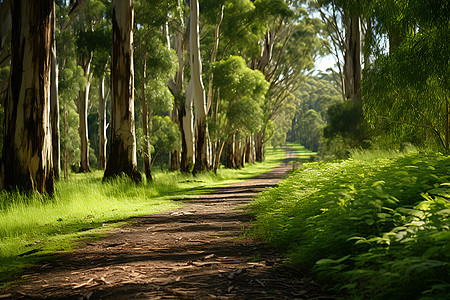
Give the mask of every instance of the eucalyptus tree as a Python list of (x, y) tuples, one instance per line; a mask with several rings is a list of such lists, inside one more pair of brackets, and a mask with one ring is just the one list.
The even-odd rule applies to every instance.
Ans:
[(11, 39), (11, 71), (7, 96), (5, 106), (5, 130), (1, 169), (2, 187), (6, 189), (15, 189), (53, 193), (54, 189), (54, 173), (52, 155), (52, 143), (50, 119), (51, 50), (53, 45), (54, 35), (54, 0), (24, 1), (18, 0), (11, 3), (12, 26)]
[(362, 33), (363, 16), (362, 1), (358, 0), (317, 0), (312, 2), (316, 8), (318, 8), (322, 18), (326, 25), (328, 35), (331, 40), (331, 44), (330, 51), (335, 57), (339, 71), (343, 98), (351, 101), (355, 105), (361, 101), (361, 95), (360, 90), (362, 77), (361, 54), (363, 49), (361, 37)]
[[(226, 166), (234, 168), (241, 167), (244, 160), (242, 156), (246, 153), (245, 148), (241, 147), (236, 147), (236, 144), (243, 140), (252, 133), (256, 132), (260, 129), (263, 113), (262, 107), (264, 102), (265, 96), (269, 88), (269, 83), (264, 79), (264, 75), (258, 70), (253, 70), (247, 67), (245, 61), (242, 57), (234, 56), (230, 56), (228, 59), (219, 61), (212, 64), (212, 71), (214, 74), (214, 82), (213, 86), (220, 89), (220, 95), (213, 108), (210, 124), (214, 153), (213, 168), (215, 172), (219, 165), (221, 155), (225, 145), (227, 145), (226, 154)], [(235, 153), (237, 148), (239, 153)]]
[(175, 73), (176, 65), (176, 59), (169, 46), (162, 43), (165, 38), (162, 29), (170, 19), (171, 14), (176, 14), (177, 2), (172, 0), (160, 1), (141, 0), (135, 2), (136, 12), (136, 32), (135, 47), (138, 54), (135, 58), (136, 72), (136, 84), (138, 93), (142, 108), (142, 133), (143, 133), (140, 151), (143, 155), (144, 172), (148, 180), (152, 179), (151, 172), (152, 163), (151, 152), (151, 144), (152, 120), (154, 115), (168, 111), (173, 107), (173, 96), (170, 94), (167, 83)]
[[(262, 129), (255, 135), (256, 149), (256, 160), (263, 161), (263, 145), (274, 135), (283, 136), (283, 128), (288, 128), (279, 121), (280, 115), (286, 114), (286, 106), (289, 106), (293, 98), (293, 92), (303, 84), (308, 74), (314, 66), (314, 58), (323, 52), (326, 42), (318, 36), (323, 32), (323, 23), (316, 18), (310, 17), (306, 9), (299, 5), (290, 5), (287, 1), (274, 10), (267, 12), (271, 17), (266, 25), (267, 29), (261, 53), (252, 63), (252, 67), (261, 70), (270, 84), (269, 91), (264, 104), (264, 116)], [(271, 124), (277, 124), (280, 126), (267, 130)], [(273, 123), (277, 118), (279, 122)]]
[(134, 112), (134, 68), (133, 55), (134, 51), (133, 46), (134, 10), (132, 0), (113, 0), (113, 44), (111, 68), (112, 82), (111, 124), (111, 136), (110, 151), (104, 175), (104, 180), (124, 174), (135, 181), (142, 181), (142, 176), (137, 168), (135, 127)]
[(207, 145), (208, 135), (206, 119), (207, 114), (205, 92), (202, 77), (202, 63), (200, 55), (199, 22), (199, 5), (198, 0), (190, 0), (190, 53), (190, 69), (191, 77), (186, 94), (187, 102), (193, 101), (195, 109), (195, 132), (194, 136), (195, 146), (195, 162), (193, 172), (194, 174), (200, 171), (204, 171), (208, 168), (207, 149)]
[(89, 94), (94, 73), (92, 64), (94, 56), (99, 44), (103, 46), (104, 42), (100, 38), (105, 35), (105, 31), (110, 24), (107, 15), (107, 2), (106, 4), (99, 0), (83, 0), (84, 7), (79, 8), (78, 18), (74, 20), (71, 26), (76, 33), (77, 39), (77, 56), (78, 64), (83, 68), (86, 79), (85, 86), (80, 92), (76, 101), (80, 120), (79, 123), (80, 145), (80, 172), (90, 172), (89, 157), (88, 117), (89, 103)]

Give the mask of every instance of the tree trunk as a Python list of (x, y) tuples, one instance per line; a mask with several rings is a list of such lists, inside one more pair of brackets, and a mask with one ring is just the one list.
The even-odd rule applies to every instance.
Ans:
[[(186, 95), (187, 102), (193, 101), (195, 109), (195, 120), (196, 124), (195, 129), (195, 135), (194, 139), (195, 143), (195, 162), (193, 174), (206, 170), (208, 166), (207, 153), (207, 135), (206, 112), (205, 94), (204, 87), (202, 80), (202, 67), (200, 53), (199, 30), (199, 7), (198, 0), (190, 0), (190, 12), (191, 16), (190, 21), (190, 55), (191, 77)], [(188, 100), (188, 98), (192, 98), (192, 100)]]
[[(67, 179), (68, 179), (69, 175), (68, 173), (69, 157), (69, 150), (66, 148), (64, 152), (64, 178)], [(63, 125), (64, 135), (66, 138), (67, 134), (67, 114), (68, 116), (67, 106), (64, 106), (64, 114)]]
[(182, 119), (184, 110), (181, 106), (185, 101), (186, 100), (180, 101), (183, 95), (184, 73), (185, 62), (184, 60), (185, 38), (185, 30), (183, 21), (183, 17), (181, 20), (181, 25), (175, 36), (175, 44), (174, 44), (177, 55), (178, 61), (178, 70), (176, 75), (175, 82), (171, 81), (169, 83), (169, 87), (175, 99), (174, 104), (173, 110), (171, 114), (172, 121), (177, 124), (181, 134), (181, 152), (177, 150), (170, 153), (170, 160), (169, 164), (172, 171), (176, 170), (181, 169), (182, 154), (186, 152), (186, 143), (184, 142), (183, 123)]
[(112, 69), (112, 94), (111, 117), (111, 142), (110, 151), (104, 176), (104, 180), (124, 174), (137, 182), (141, 181), (142, 177), (137, 168), (135, 128), (134, 109), (134, 77), (133, 54), (133, 38), (134, 10), (132, 0), (113, 0), (113, 42), (112, 61), (111, 65)]
[(50, 112), (51, 66), (51, 50), (54, 39), (54, 24), (53, 17), (54, 1), (48, 0), (17, 0), (12, 3), (12, 34), (11, 38), (12, 64), (8, 91), (5, 106), (5, 129), (1, 170), (3, 188), (10, 190), (17, 188), (21, 190), (54, 193), (54, 174), (52, 154), (52, 142)]
[(255, 141), (255, 160), (258, 162), (263, 162), (264, 160), (264, 153), (263, 142), (262, 138), (263, 136), (262, 132), (259, 132), (255, 134), (254, 143)]
[[(51, 105), (50, 109), (51, 113), (52, 141), (52, 145), (53, 153), (52, 151), (54, 173), (55, 179), (59, 179), (61, 171), (60, 154), (60, 130), (59, 121), (60, 117), (59, 112), (58, 82), (58, 73), (56, 50), (56, 40), (54, 39), (52, 47), (51, 68)], [(56, 28), (56, 21), (55, 6), (54, 6), (52, 14), (54, 28)]]
[[(170, 153), (169, 154), (169, 170), (174, 171), (180, 169), (181, 158), (181, 154), (179, 150), (175, 150)], [(180, 133), (181, 131), (180, 124), (178, 114), (178, 106), (176, 102), (177, 101), (175, 101), (173, 109), (170, 116), (173, 122), (178, 125), (178, 128), (180, 129)]]
[[(194, 138), (193, 131), (194, 133), (193, 122), (193, 111), (192, 97), (186, 97), (186, 101), (184, 106), (180, 111), (180, 115), (182, 119), (182, 133), (181, 131), (182, 146), (181, 165), (180, 167), (181, 171), (186, 173), (191, 171), (191, 168), (194, 162)], [(186, 95), (189, 93), (187, 91)]]
[(145, 95), (146, 77), (146, 70), (147, 50), (145, 49), (144, 59), (143, 66), (141, 82), (142, 86), (141, 85), (142, 117), (142, 121), (144, 141), (143, 153), (143, 157), (144, 173), (148, 181), (152, 181), (151, 168), (151, 147), (150, 147), (148, 131), (149, 127), (148, 113), (146, 99)]
[(87, 120), (90, 85), (92, 76), (90, 70), (92, 58), (92, 54), (87, 58), (85, 57), (80, 59), (80, 63), (83, 68), (85, 75), (87, 79), (84, 89), (80, 90), (78, 97), (77, 105), (79, 117), (79, 130), (80, 142), (80, 168), (79, 172), (90, 172), (89, 159), (89, 150), (88, 127), (88, 120)]
[[(217, 23), (215, 29), (215, 39), (213, 49), (211, 56), (210, 63), (211, 63), (215, 62), (218, 48), (219, 44), (219, 39), (220, 27), (223, 21), (224, 11), (224, 5), (222, 5), (221, 8), (221, 12), (218, 25)], [(213, 93), (213, 74), (212, 71), (209, 77), (208, 91), (207, 98), (207, 114), (209, 111), (212, 103)]]
[(106, 165), (106, 147), (107, 143), (106, 126), (106, 108), (105, 85), (105, 72), (100, 80), (99, 91), (99, 156), (100, 168), (105, 171)]
[(235, 136), (234, 134), (228, 138), (226, 142), (225, 157), (225, 167), (227, 168), (231, 168), (235, 169), (236, 168), (235, 155)]
[(350, 16), (346, 15), (345, 17), (346, 39), (346, 50), (344, 56), (344, 78), (345, 98), (351, 100), (353, 105), (358, 104), (361, 100), (360, 92), (361, 80), (361, 49), (360, 26), (360, 17), (357, 15), (352, 15)]

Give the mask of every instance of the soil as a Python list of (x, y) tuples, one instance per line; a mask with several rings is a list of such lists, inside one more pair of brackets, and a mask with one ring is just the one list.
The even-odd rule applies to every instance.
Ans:
[(251, 225), (251, 218), (242, 208), (258, 193), (268, 187), (275, 186), (292, 166), (289, 161), (294, 155), (288, 150), (285, 162), (272, 171), (249, 180), (234, 184), (189, 202), (174, 211), (134, 218), (129, 225), (112, 231), (108, 236), (97, 241), (87, 243), (86, 247), (71, 252), (63, 253), (41, 265), (27, 271), (23, 276), (23, 283), (0, 292), (0, 298), (17, 299), (281, 299), (334, 299), (333, 294), (326, 292), (303, 271), (282, 263), (283, 257), (276, 251), (260, 241), (246, 236)]

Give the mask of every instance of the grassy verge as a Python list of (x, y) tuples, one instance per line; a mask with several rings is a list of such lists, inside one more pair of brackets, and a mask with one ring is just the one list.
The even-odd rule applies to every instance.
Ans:
[(284, 159), (284, 150), (267, 149), (265, 162), (253, 164), (239, 170), (219, 169), (218, 174), (206, 173), (195, 176), (189, 174), (154, 172), (154, 182), (136, 184), (124, 178), (102, 183), (102, 172), (98, 171), (87, 174), (73, 174), (70, 180), (61, 180), (56, 185), (56, 195), (52, 198), (35, 194), (27, 196), (17, 193), (8, 193), (4, 192), (0, 194), (0, 284), (4, 285), (11, 281), (19, 272), (56, 252), (71, 250), (79, 246), (82, 240), (97, 238), (106, 233), (108, 229), (123, 225), (122, 221), (134, 216), (154, 213), (175, 208), (180, 205), (180, 200), (190, 200), (201, 194), (207, 193), (219, 187), (250, 178), (269, 171), (278, 165)]
[(358, 299), (447, 299), (450, 292), (450, 174), (450, 157), (437, 154), (414, 153), (378, 152), (355, 152), (350, 160), (306, 164), (294, 172), (276, 188), (264, 191), (250, 207), (256, 218), (255, 234), (286, 252), (291, 263), (313, 269), (321, 280), (330, 284), (336, 289)]

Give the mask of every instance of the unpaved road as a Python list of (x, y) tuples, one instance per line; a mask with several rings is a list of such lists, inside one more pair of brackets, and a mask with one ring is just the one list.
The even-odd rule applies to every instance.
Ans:
[(248, 203), (252, 197), (267, 187), (274, 186), (292, 166), (288, 163), (294, 154), (288, 150), (286, 161), (271, 172), (221, 189), (185, 204), (179, 209), (164, 213), (135, 218), (134, 222), (125, 227), (114, 230), (111, 234), (76, 251), (61, 254), (46, 263), (30, 270), (22, 277), (26, 280), (19, 285), (0, 292), (0, 298), (24, 299), (217, 299), (334, 299), (332, 295), (328, 294), (298, 269), (281, 264), (282, 256), (259, 241), (246, 237), (245, 233), (249, 226), (250, 217), (239, 208)]

